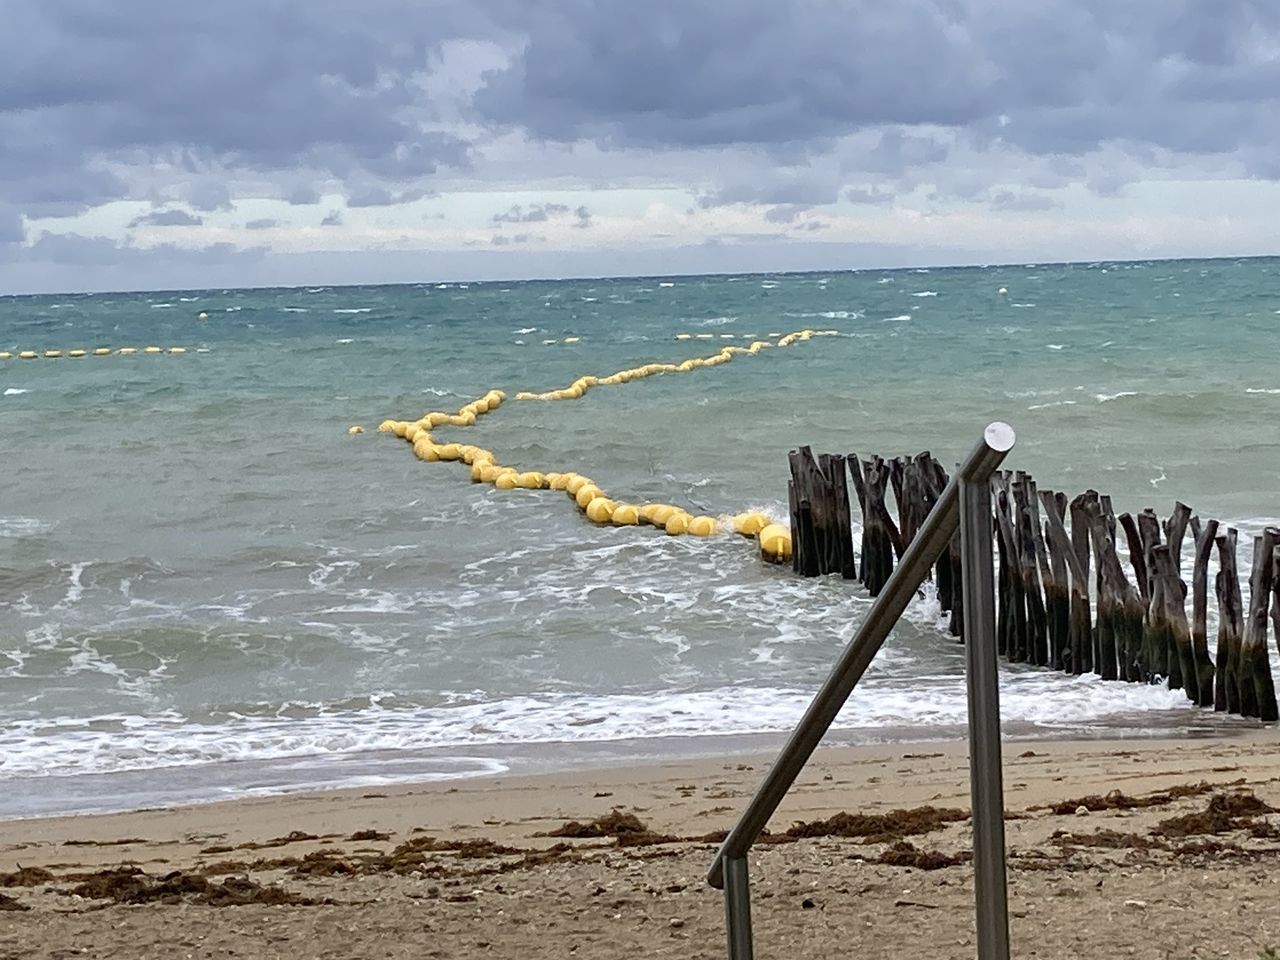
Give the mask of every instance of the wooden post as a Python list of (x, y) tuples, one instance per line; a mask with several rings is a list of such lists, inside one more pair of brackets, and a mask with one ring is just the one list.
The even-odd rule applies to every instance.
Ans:
[(1280, 651), (1280, 545), (1273, 552), (1273, 582), (1272, 586), (1273, 596), (1271, 607), (1271, 613), (1277, 648)]
[(1054, 515), (1061, 524), (1065, 509), (1065, 496), (1048, 491), (1040, 491), (1040, 498), (1045, 510), (1042, 544), (1046, 547), (1050, 571), (1044, 578), (1048, 619), (1050, 666), (1059, 671), (1064, 669), (1065, 653), (1069, 645), (1070, 615), (1070, 594), (1066, 562), (1061, 551), (1055, 547), (1049, 533), (1050, 515)]
[(1115, 630), (1121, 606), (1123, 587), (1115, 581), (1114, 572), (1110, 567), (1114, 548), (1110, 526), (1105, 515), (1101, 498), (1090, 498), (1086, 503), (1090, 537), (1096, 559), (1096, 580), (1097, 611), (1094, 632), (1096, 639), (1095, 669), (1103, 680), (1115, 680), (1119, 677), (1116, 635)]
[(1108, 666), (1107, 651), (1113, 650), (1116, 666), (1114, 677), (1129, 681), (1141, 678), (1136, 666), (1137, 651), (1141, 644), (1143, 617), (1145, 608), (1139, 592), (1126, 578), (1115, 544), (1115, 526), (1107, 524), (1105, 517), (1098, 516), (1091, 529), (1095, 551), (1102, 576), (1102, 587), (1098, 596), (1099, 618), (1099, 632), (1105, 634), (1101, 646), (1104, 652), (1104, 666)]
[[(896, 557), (900, 557), (903, 551), (902, 540), (885, 503), (885, 497), (889, 480), (889, 470), (882, 457), (875, 456), (861, 462), (861, 471), (854, 471), (855, 486), (861, 475), (860, 498), (863, 502), (863, 581), (872, 597), (878, 595), (891, 574)], [(850, 454), (848, 460), (851, 464), (857, 459), (856, 454)]]
[(856, 579), (856, 562), (852, 545), (850, 509), (846, 475), (845, 456), (831, 454), (821, 454), (818, 459), (818, 465), (828, 485), (833, 508), (831, 527), (828, 532), (828, 542), (832, 550), (824, 573), (838, 573), (845, 579)]
[[(1155, 567), (1153, 573), (1154, 593), (1160, 600), (1152, 602), (1152, 620), (1154, 627), (1158, 629), (1179, 665), (1178, 674), (1182, 687), (1190, 700), (1199, 704), (1198, 680), (1190, 630), (1186, 616), (1184, 598), (1185, 588), (1178, 575), (1173, 555), (1173, 544), (1169, 543), (1157, 547), (1153, 552)], [(1170, 688), (1176, 690), (1170, 677)]]
[(1034, 482), (1029, 475), (1019, 471), (1012, 487), (1016, 511), (1019, 558), (1024, 588), (1027, 613), (1027, 660), (1037, 666), (1046, 666), (1049, 662), (1047, 640), (1047, 619), (1039, 570), (1039, 554), (1044, 545), (1036, 546), (1040, 535)]
[(1243, 702), (1240, 687), (1240, 646), (1243, 630), (1243, 606), (1236, 564), (1237, 530), (1229, 527), (1225, 534), (1217, 536), (1214, 541), (1218, 553), (1219, 569), (1214, 581), (1219, 613), (1219, 625), (1217, 641), (1217, 663), (1215, 679), (1215, 709), (1233, 713), (1243, 713)]
[(1087, 568), (1082, 564), (1064, 524), (1065, 503), (1058, 499), (1054, 508), (1046, 511), (1049, 547), (1061, 557), (1070, 575), (1070, 602), (1069, 619), (1066, 643), (1063, 650), (1064, 670), (1077, 676), (1083, 672), (1080, 650), (1091, 642), (1088, 638), (1091, 628), (1090, 619)]
[[(1147, 581), (1148, 620), (1159, 620), (1162, 600), (1158, 595), (1158, 587), (1154, 572), (1153, 552), (1161, 543), (1161, 525), (1157, 516), (1151, 508), (1146, 508), (1139, 515), (1137, 520), (1142, 542)], [(1167, 636), (1161, 631), (1153, 627), (1146, 630), (1144, 643), (1147, 665), (1152, 677), (1165, 677), (1171, 690), (1181, 687), (1180, 670), (1178, 666), (1176, 654), (1167, 644)]]
[(1130, 562), (1133, 570), (1141, 599), (1145, 602), (1150, 602), (1150, 591), (1146, 564), (1145, 559), (1146, 555), (1141, 534), (1133, 517), (1127, 513), (1123, 513), (1118, 518), (1119, 522), (1125, 533)]
[(1093, 669), (1093, 651), (1095, 646), (1089, 597), (1090, 547), (1090, 525), (1088, 514), (1091, 490), (1072, 499), (1070, 506), (1072, 548), (1076, 555), (1082, 572), (1083, 583), (1078, 597), (1073, 588), (1072, 673), (1078, 675)]
[(788, 457), (791, 480), (790, 488), (795, 490), (792, 514), (793, 570), (807, 577), (817, 576), (821, 568), (820, 559), (821, 549), (819, 541), (822, 517), (822, 503), (813, 483), (816, 468), (813, 462), (811, 451), (806, 445), (790, 452)]
[(1211, 553), (1218, 528), (1218, 520), (1209, 520), (1202, 529), (1197, 520), (1192, 518), (1195, 552), (1192, 576), (1193, 611), (1191, 629), (1191, 638), (1196, 676), (1197, 703), (1201, 706), (1222, 709), (1226, 706), (1218, 706), (1214, 664), (1209, 656), (1207, 640), (1207, 572)]
[(1000, 582), (1006, 588), (999, 605), (999, 630), (1003, 651), (1010, 662), (1023, 662), (1027, 660), (1027, 636), (1026, 589), (1017, 532), (1013, 522), (1008, 473), (1002, 472), (993, 477), (995, 511), (999, 538), (999, 551), (1002, 577)]
[[(1280, 528), (1268, 527), (1254, 541), (1253, 567), (1250, 578), (1250, 600), (1248, 617), (1245, 622), (1240, 651), (1242, 669), (1241, 688), (1243, 698), (1257, 709), (1254, 714), (1264, 721), (1280, 720), (1270, 665), (1267, 639), (1268, 615), (1274, 584), (1274, 553), (1280, 542)], [(1244, 692), (1252, 686), (1252, 701)]]

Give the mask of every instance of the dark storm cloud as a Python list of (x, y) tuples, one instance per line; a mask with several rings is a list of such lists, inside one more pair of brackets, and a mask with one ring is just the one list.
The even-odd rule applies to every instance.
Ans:
[(25, 238), (25, 226), (22, 216), (13, 209), (0, 204), (0, 244), (14, 244), (21, 243)]
[(333, 227), (342, 225), (343, 219), (341, 212), (337, 210), (331, 210), (321, 221), (321, 227)]
[(174, 226), (199, 226), (203, 224), (203, 219), (180, 209), (170, 209), (154, 211), (137, 217), (128, 224), (131, 229), (141, 226), (169, 227)]
[(856, 204), (873, 205), (888, 204), (894, 202), (895, 196), (893, 191), (870, 188), (849, 188), (844, 193), (844, 197), (850, 202)]
[[(525, 128), (535, 137), (563, 141), (587, 138), (612, 146), (771, 145), (836, 138), (859, 130), (933, 125), (970, 132), (978, 142), (1000, 139), (1034, 153), (1082, 153), (1114, 139), (1194, 154), (1228, 152), (1244, 146), (1280, 146), (1280, 126), (1274, 122), (1280, 94), (1280, 4), (1251, 0), (1218, 2), (1135, 0), (907, 0), (890, 4), (828, 0), (743, 0), (733, 4), (712, 0), (564, 0), (538, 5), (529, 18), (527, 44), (508, 70), (492, 72), (474, 104), (491, 121)], [(946, 145), (894, 132), (866, 160), (868, 169), (888, 173), (946, 158)]]
[[(466, 144), (422, 126), (433, 114), (418, 80), (441, 41), (491, 30), (463, 5), (452, 0), (369, 0), (365, 3), (229, 0), (215, 4), (173, 3), (168, 0), (13, 0), (6, 4), (0, 47), (0, 173), (8, 199), (29, 215), (67, 215), (128, 194), (124, 183), (108, 171), (108, 163), (167, 165), (181, 172), (212, 172), (222, 180), (237, 173), (269, 174), (306, 168), (339, 178), (362, 175), (400, 181), (431, 175), (440, 165), (466, 162)], [(203, 195), (183, 196), (198, 209), (223, 208), (228, 200), (213, 187)]]
[(544, 222), (552, 218), (567, 215), (571, 209), (566, 205), (553, 203), (533, 204), (526, 208), (521, 205), (513, 205), (509, 210), (493, 215), (492, 222), (496, 224), (509, 223), (523, 223)]

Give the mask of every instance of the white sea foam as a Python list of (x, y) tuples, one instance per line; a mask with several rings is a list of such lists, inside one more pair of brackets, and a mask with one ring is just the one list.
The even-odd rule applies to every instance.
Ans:
[(1071, 400), (1063, 400), (1052, 402), (1027, 406), (1028, 411), (1064, 406), (1077, 405), (1077, 401)]
[(660, 282), (658, 287), (666, 288), (670, 288), (675, 286), (675, 282)]
[(1280, 388), (1246, 388), (1245, 392), (1249, 394), (1280, 394)]
[(693, 321), (689, 322), (691, 326), (702, 326), (702, 327), (727, 325), (736, 322), (739, 318), (735, 315), (725, 315)]
[(281, 308), (282, 312), (297, 313), (306, 313), (310, 312), (308, 308), (298, 307), (290, 307), (286, 306)]
[(354, 342), (354, 338), (341, 338), (335, 341), (340, 344), (349, 344)]
[(362, 314), (372, 312), (372, 308), (336, 308), (331, 311), (335, 314)]
[[(812, 698), (812, 690), (742, 685), (708, 690), (602, 695), (545, 692), (493, 700), (458, 691), (443, 706), (396, 708), (374, 699), (365, 707), (343, 708), (325, 704), (296, 703), (265, 713), (231, 713), (212, 722), (194, 722), (171, 711), (147, 715), (114, 714), (81, 719), (16, 720), (0, 736), (0, 774), (12, 778), (122, 771), (226, 762), (326, 755), (331, 759), (380, 751), (538, 743), (561, 743), (777, 732), (792, 728)], [(1182, 714), (1192, 710), (1183, 693), (1155, 686), (1099, 683), (1096, 679), (1014, 668), (1001, 673), (1002, 720), (1006, 724), (1031, 724), (1056, 729), (1087, 728), (1106, 718), (1167, 712)], [(923, 677), (908, 685), (880, 678), (873, 670), (837, 718), (834, 730), (869, 732), (882, 728), (959, 729), (967, 720), (963, 677)], [(684, 640), (666, 634), (656, 642), (669, 647), (678, 663)], [(775, 645), (769, 651), (763, 658), (773, 660)]]
[(883, 319), (882, 322), (899, 322), (908, 321), (912, 319), (908, 313), (889, 317)]
[(1121, 391), (1113, 394), (1095, 394), (1094, 397), (1098, 402), (1103, 403), (1127, 397), (1138, 396), (1138, 393), (1134, 391)]
[(913, 292), (912, 296), (918, 298), (937, 297), (939, 294), (935, 291), (926, 291)]
[(535, 327), (523, 327), (515, 330), (514, 333), (518, 335), (525, 335), (538, 332), (539, 328)]
[(25, 394), (30, 392), (29, 389), (23, 388), (14, 388), (10, 387), (5, 389), (2, 396), (16, 396)]
[(1058, 351), (1065, 349), (1066, 344), (1051, 344), (1046, 345), (1047, 349)]

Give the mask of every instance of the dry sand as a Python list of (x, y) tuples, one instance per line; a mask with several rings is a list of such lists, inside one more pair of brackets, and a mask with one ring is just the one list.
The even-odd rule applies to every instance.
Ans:
[[(0, 823), (0, 958), (723, 957), (722, 896), (702, 879), (716, 845), (708, 836), (731, 825), (771, 758), (766, 757), (294, 796), (109, 815)], [(1010, 902), (1015, 956), (1023, 957), (1255, 958), (1280, 942), (1280, 824), (1280, 760), (1274, 730), (1227, 739), (1045, 742), (1006, 745)], [(815, 758), (772, 825), (774, 841), (757, 845), (751, 862), (757, 954), (778, 957), (970, 957), (974, 955), (965, 745), (940, 743), (824, 750)], [(587, 825), (601, 817), (614, 836), (547, 837), (571, 819)], [(852, 835), (784, 836), (796, 821), (809, 826), (793, 833)], [(814, 825), (842, 811), (879, 817), (849, 817)]]

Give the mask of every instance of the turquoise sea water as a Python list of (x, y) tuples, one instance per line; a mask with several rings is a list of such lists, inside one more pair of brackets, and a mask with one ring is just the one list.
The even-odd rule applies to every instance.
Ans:
[[(788, 729), (870, 603), (855, 586), (831, 579), (805, 581), (763, 564), (740, 538), (699, 539), (589, 525), (562, 494), (473, 487), (460, 464), (418, 462), (405, 444), (373, 431), (379, 420), (453, 409), (491, 388), (541, 391), (639, 364), (711, 354), (726, 342), (808, 328), (839, 332), (713, 368), (595, 389), (579, 402), (510, 402), (472, 428), (439, 428), (437, 437), (481, 444), (524, 469), (585, 471), (616, 498), (669, 501), (713, 515), (759, 506), (785, 519), (786, 450), (802, 442), (828, 452), (965, 454), (989, 419), (1008, 419), (1020, 437), (1009, 464), (1072, 494), (1091, 485), (1112, 495), (1119, 510), (1187, 503), (1250, 534), (1280, 515), (1280, 260), (1260, 259), (730, 276), (0, 298), (0, 351), (182, 345), (187, 354), (0, 362), (5, 481), (0, 507), (0, 802), (3, 815), (210, 797), (238, 791), (493, 771), (532, 749), (563, 758), (665, 753), (714, 738)], [(928, 599), (918, 601), (840, 720), (844, 739), (956, 734), (964, 723), (961, 658)], [(1223, 724), (1161, 689), (1074, 679), (1020, 666), (1005, 671), (1002, 703), (1008, 729), (1031, 734)]]

